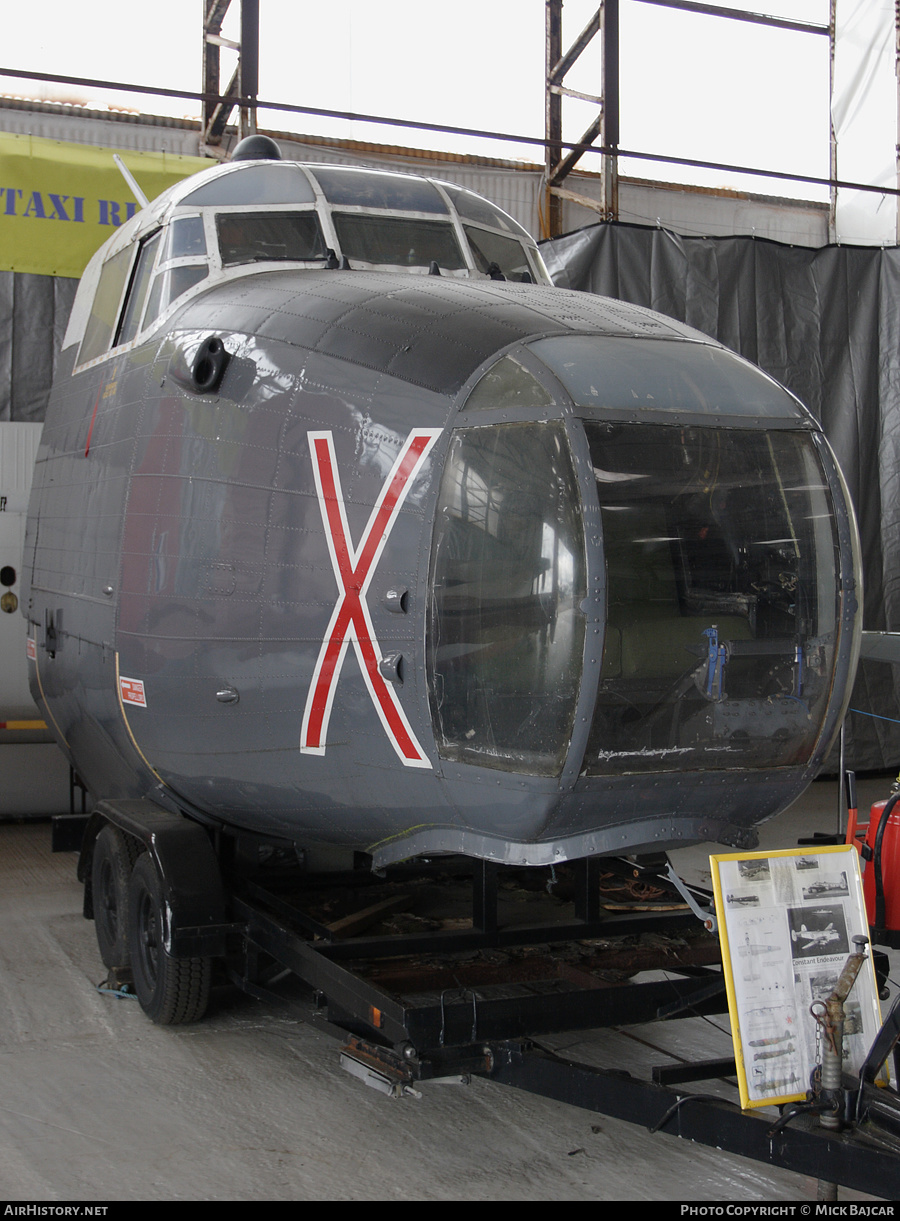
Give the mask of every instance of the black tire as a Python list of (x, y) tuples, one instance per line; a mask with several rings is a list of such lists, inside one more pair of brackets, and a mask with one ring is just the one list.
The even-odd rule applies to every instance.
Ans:
[(123, 970), (129, 968), (130, 960), (128, 944), (128, 912), (130, 875), (138, 850), (134, 841), (111, 824), (106, 824), (99, 833), (94, 844), (91, 874), (91, 892), (97, 942), (104, 965), (111, 970)]
[(138, 859), (132, 871), (129, 892), (129, 944), (135, 992), (143, 1010), (153, 1022), (163, 1025), (185, 1024), (199, 1020), (205, 1013), (209, 998), (211, 978), (211, 959), (204, 957), (172, 958), (163, 945), (164, 905), (161, 882), (157, 867), (146, 851)]

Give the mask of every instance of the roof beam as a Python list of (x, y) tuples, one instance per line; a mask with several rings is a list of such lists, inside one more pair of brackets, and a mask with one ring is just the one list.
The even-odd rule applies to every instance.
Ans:
[(830, 32), (830, 26), (816, 23), (810, 23), (753, 12), (700, 2), (696, 0), (635, 0), (637, 2), (675, 9), (692, 13), (736, 20), (799, 32), (812, 33), (828, 36)]

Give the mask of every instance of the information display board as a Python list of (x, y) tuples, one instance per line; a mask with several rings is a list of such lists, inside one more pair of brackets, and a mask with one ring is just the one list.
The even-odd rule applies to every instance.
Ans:
[[(814, 1066), (822, 1061), (818, 1046), (821, 1030), (809, 1006), (830, 996), (849, 955), (855, 951), (853, 936), (868, 934), (858, 853), (852, 845), (710, 856), (710, 860), (742, 1107), (757, 1107), (805, 1099)], [(845, 1005), (844, 1071), (858, 1072), (882, 1023), (870, 946), (866, 946), (867, 957)]]

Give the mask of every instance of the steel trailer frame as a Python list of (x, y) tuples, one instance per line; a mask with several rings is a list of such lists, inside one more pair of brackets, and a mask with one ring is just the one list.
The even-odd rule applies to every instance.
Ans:
[[(839, 1099), (808, 1095), (808, 1101), (781, 1108), (781, 1116), (747, 1110), (711, 1094), (683, 1090), (682, 1084), (735, 1075), (733, 1058), (657, 1067), (647, 1079), (562, 1058), (536, 1042), (548, 1034), (636, 1024), (728, 1010), (717, 942), (689, 910), (614, 915), (601, 911), (599, 877), (609, 860), (574, 863), (574, 919), (525, 926), (500, 923), (497, 884), (502, 873), (529, 872), (462, 858), (459, 868), (471, 873), (471, 927), (446, 931), (341, 936), (310, 909), (310, 896), (337, 885), (361, 889), (446, 872), (447, 860), (393, 867), (378, 877), (361, 868), (345, 874), (300, 874), (297, 867), (265, 872), (240, 867), (262, 843), (257, 838), (208, 829), (146, 802), (103, 802), (91, 816), (76, 816), (84, 828), (78, 876), (89, 880), (92, 846), (105, 820), (141, 841), (159, 868), (169, 906), (165, 948), (172, 957), (207, 956), (224, 960), (231, 983), (263, 1001), (289, 1001), (271, 980), (291, 973), (315, 993), (318, 1025), (342, 1041), (341, 1063), (368, 1084), (399, 1097), (429, 1080), (477, 1076), (885, 1199), (900, 1199), (900, 1093), (874, 1082), (891, 1055), (900, 1080), (900, 997), (883, 1025), (857, 1081), (846, 1078)], [(639, 948), (609, 953), (591, 943), (651, 932), (683, 933), (694, 930), (693, 944), (656, 962)], [(54, 823), (54, 845), (72, 847), (71, 816)], [(654, 966), (665, 966), (668, 978), (636, 983), (622, 979)], [(485, 950), (513, 962), (459, 962), (460, 953)], [(660, 877), (659, 861), (646, 862), (648, 874)], [(824, 1110), (840, 1131), (819, 1125)], [(641, 863), (627, 862), (621, 869), (641, 872)], [(84, 915), (92, 914), (87, 886)]]
[[(655, 1067), (650, 1081), (566, 1059), (539, 1046), (535, 1039), (552, 1032), (634, 1024), (726, 1011), (723, 975), (706, 964), (666, 963), (683, 978), (605, 986), (563, 971), (565, 982), (582, 985), (570, 992), (538, 992), (530, 998), (482, 999), (464, 984), (427, 1001), (411, 1003), (359, 973), (358, 964), (412, 954), (450, 952), (465, 948), (536, 945), (594, 937), (686, 928), (699, 923), (693, 915), (612, 916), (600, 921), (515, 929), (498, 928), (451, 934), (306, 940), (262, 908), (273, 899), (258, 889), (254, 900), (238, 898), (234, 909), (249, 943), (284, 965), (317, 990), (334, 1035), (351, 1037), (342, 1050), (342, 1064), (370, 1085), (398, 1096), (431, 1079), (478, 1074), (489, 1080), (835, 1184), (894, 1200), (900, 1193), (900, 1098), (893, 1089), (876, 1088), (874, 1079), (900, 1039), (900, 998), (884, 1024), (859, 1082), (847, 1082), (842, 1132), (819, 1127), (818, 1111), (805, 1104), (784, 1108), (781, 1117), (741, 1108), (720, 1098), (679, 1088), (684, 1083), (735, 1075), (734, 1059)], [(483, 868), (476, 862), (474, 892), (480, 895)], [(239, 986), (264, 996), (249, 979), (234, 979)]]

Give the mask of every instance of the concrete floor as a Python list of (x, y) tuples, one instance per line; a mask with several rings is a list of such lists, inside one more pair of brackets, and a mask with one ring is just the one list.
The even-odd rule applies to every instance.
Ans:
[[(47, 823), (0, 824), (0, 1199), (8, 1201), (387, 1200), (650, 1201), (816, 1201), (816, 1181), (477, 1079), (467, 1086), (424, 1084), (421, 1099), (393, 1100), (365, 1087), (338, 1067), (337, 1043), (314, 1024), (237, 994), (218, 995), (209, 1017), (194, 1027), (156, 1028), (133, 1001), (102, 993), (95, 986), (104, 977), (91, 924), (83, 919), (74, 856), (50, 854)], [(731, 1054), (727, 1015), (541, 1039), (575, 1059), (647, 1073), (647, 1065), (677, 1056), (713, 1057)], [(837, 788), (819, 781), (795, 808), (764, 827), (763, 847), (793, 847), (799, 835), (836, 829)], [(707, 848), (674, 854), (682, 876), (708, 877)], [(887, 794), (887, 779), (860, 783), (860, 808)], [(841, 1188), (842, 1202), (870, 1198)], [(894, 955), (892, 975), (900, 981), (900, 963)]]

